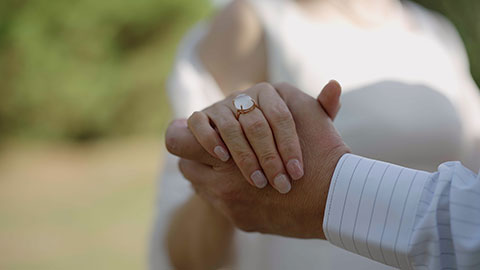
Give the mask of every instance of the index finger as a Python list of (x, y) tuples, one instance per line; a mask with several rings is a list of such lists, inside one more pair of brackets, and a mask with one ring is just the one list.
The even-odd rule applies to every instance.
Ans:
[(199, 143), (191, 132), (187, 125), (186, 119), (179, 119), (171, 122), (166, 132), (165, 139), (166, 147), (168, 151), (172, 154), (181, 158), (192, 160), (208, 165), (215, 167), (225, 166), (225, 163), (215, 158), (206, 151)]

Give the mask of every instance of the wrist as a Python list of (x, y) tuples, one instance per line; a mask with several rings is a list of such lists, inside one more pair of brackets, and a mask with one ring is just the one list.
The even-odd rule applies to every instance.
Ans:
[(321, 160), (323, 169), (322, 173), (319, 174), (319, 178), (316, 182), (320, 185), (320, 193), (316, 195), (318, 199), (316, 201), (317, 207), (315, 213), (316, 227), (315, 225), (316, 234), (316, 238), (325, 240), (326, 238), (323, 229), (323, 222), (325, 210), (326, 205), (331, 182), (334, 173), (338, 163), (342, 157), (346, 154), (351, 153), (349, 147), (344, 144), (342, 144), (332, 149), (326, 159)]

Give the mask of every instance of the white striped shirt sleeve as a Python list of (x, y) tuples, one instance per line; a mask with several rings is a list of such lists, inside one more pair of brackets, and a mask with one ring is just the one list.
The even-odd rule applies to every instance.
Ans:
[(339, 160), (331, 182), (326, 205), (323, 228), (328, 241), (337, 246), (379, 262), (402, 269), (480, 269), (480, 178), (457, 162), (448, 162), (440, 165), (436, 174), (411, 169), (350, 154), (346, 154)]

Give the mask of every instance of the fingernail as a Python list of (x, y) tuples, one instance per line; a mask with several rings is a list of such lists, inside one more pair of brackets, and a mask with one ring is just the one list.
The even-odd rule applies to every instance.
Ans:
[(281, 174), (274, 178), (274, 184), (276, 188), (280, 193), (284, 194), (288, 193), (291, 189), (291, 185), (286, 175), (282, 174)]
[(225, 162), (229, 160), (230, 157), (228, 152), (223, 148), (225, 147), (220, 146), (216, 146), (214, 149), (214, 153), (216, 154), (219, 159)]
[(287, 164), (287, 170), (293, 180), (297, 180), (303, 177), (304, 173), (303, 169), (299, 160), (297, 159), (291, 159)]
[(259, 188), (264, 188), (267, 184), (267, 180), (265, 176), (260, 170), (256, 170), (256, 171), (252, 173), (251, 178), (255, 185)]

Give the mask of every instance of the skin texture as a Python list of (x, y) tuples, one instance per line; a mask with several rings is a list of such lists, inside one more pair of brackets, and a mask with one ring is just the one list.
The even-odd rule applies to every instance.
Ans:
[[(295, 186), (288, 195), (282, 195), (268, 187), (262, 190), (255, 189), (244, 181), (241, 173), (233, 163), (217, 165), (208, 163), (210, 159), (203, 159), (207, 154), (193, 138), (176, 142), (175, 145), (184, 145), (183, 149), (178, 149), (172, 153), (183, 158), (180, 162), (179, 166), (182, 173), (192, 184), (199, 195), (227, 217), (236, 227), (249, 232), (253, 231), (299, 238), (325, 238), (322, 228), (324, 209), (331, 177), (337, 162), (341, 156), (349, 151), (339, 136), (326, 112), (319, 105), (317, 101), (299, 90), (285, 84), (275, 86), (290, 109), (294, 118), (304, 154), (305, 168), (305, 175), (301, 181), (295, 182)], [(183, 138), (187, 138), (188, 129), (177, 124), (177, 128), (169, 129), (168, 138), (179, 138), (178, 134), (185, 133)]]
[[(223, 147), (222, 138), (225, 143), (235, 163), (251, 185), (263, 189), (267, 184), (267, 177), (269, 184), (282, 193), (288, 193), (291, 187), (290, 178), (297, 180), (303, 176), (303, 169), (302, 154), (292, 115), (284, 101), (270, 84), (262, 83), (254, 86), (244, 92), (254, 100), (262, 110), (255, 108), (250, 112), (239, 115), (238, 121), (235, 117), (235, 109), (232, 103), (237, 94), (231, 95), (223, 100), (216, 103), (201, 112), (195, 112), (188, 120), (188, 126), (200, 144), (215, 157), (214, 149), (218, 146)], [(262, 182), (255, 181), (255, 174), (260, 174)], [(216, 136), (217, 131), (221, 135), (221, 139)]]
[[(192, 184), (199, 197), (213, 207), (216, 211), (207, 210), (208, 215), (197, 216), (192, 210), (189, 216), (183, 216), (191, 222), (178, 223), (178, 217), (173, 221), (180, 226), (172, 226), (169, 244), (172, 260), (178, 269), (207, 269), (221, 264), (226, 255), (220, 256), (214, 252), (206, 252), (204, 244), (202, 250), (193, 251), (193, 244), (183, 246), (177, 243), (201, 243), (206, 240), (195, 234), (203, 235), (212, 228), (205, 223), (215, 224), (217, 235), (223, 235), (210, 250), (218, 250), (217, 247), (228, 248), (231, 238), (231, 228), (229, 224), (246, 231), (252, 231), (301, 238), (325, 238), (322, 228), (324, 209), (331, 177), (339, 158), (349, 151), (333, 126), (329, 117), (316, 100), (289, 85), (283, 84), (275, 86), (291, 111), (296, 124), (305, 162), (305, 174), (301, 181), (295, 182), (292, 191), (286, 195), (282, 195), (269, 186), (260, 190), (249, 185), (233, 161), (223, 162), (214, 157), (204, 150), (187, 127), (185, 120), (174, 121), (169, 127), (167, 133), (167, 149), (172, 153), (183, 158), (179, 165), (181, 171)], [(329, 100), (333, 93), (339, 92), (334, 81), (320, 95), (319, 100)], [(213, 259), (199, 258), (200, 252), (212, 255)], [(178, 213), (187, 213), (189, 202)], [(186, 224), (192, 224), (196, 221), (194, 226), (189, 231)], [(197, 203), (196, 209), (207, 206)], [(183, 233), (178, 232), (179, 228), (183, 228)], [(204, 268), (199, 266), (210, 264)], [(190, 201), (196, 201), (196, 196)]]

